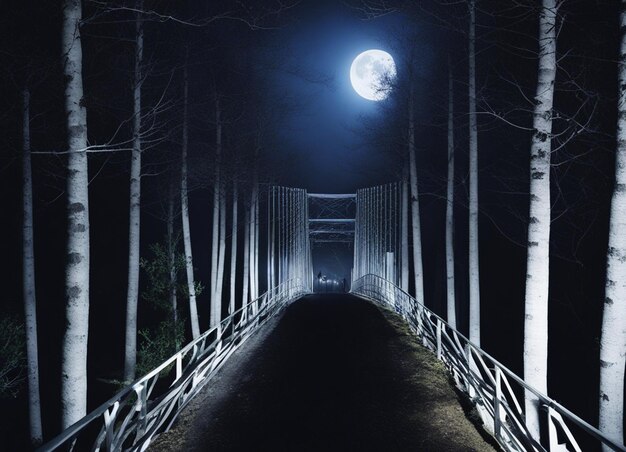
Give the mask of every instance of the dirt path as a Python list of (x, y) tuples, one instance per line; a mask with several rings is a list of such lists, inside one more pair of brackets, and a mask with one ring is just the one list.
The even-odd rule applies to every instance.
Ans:
[(150, 451), (428, 451), (493, 451), (465, 416), (457, 396), (449, 383), (441, 365), (431, 354), (418, 345), (396, 316), (358, 298), (345, 295), (307, 296), (292, 305), (262, 333), (249, 340), (224, 366), (210, 385), (190, 405), (175, 428), (160, 437)]

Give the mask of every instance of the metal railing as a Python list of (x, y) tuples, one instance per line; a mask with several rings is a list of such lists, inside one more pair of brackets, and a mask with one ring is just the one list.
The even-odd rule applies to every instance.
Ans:
[(289, 303), (309, 292), (307, 284), (299, 279), (292, 279), (283, 283), (227, 317), (217, 326), (205, 332), (156, 368), (119, 392), (79, 421), (40, 448), (38, 452), (58, 450), (125, 451), (144, 451), (157, 435), (169, 429), (181, 411), (234, 351), (264, 323)]
[[(519, 377), (450, 326), (441, 318), (394, 284), (379, 276), (368, 274), (353, 282), (352, 292), (391, 309), (403, 317), (411, 329), (448, 369), (458, 388), (470, 396), (486, 427), (505, 451), (559, 451), (568, 450), (582, 452), (581, 444), (591, 444), (599, 449), (601, 445), (620, 451), (626, 451), (626, 447), (610, 440), (598, 430), (553, 400), (529, 386)], [(539, 410), (547, 428), (546, 442), (545, 446), (533, 438), (526, 427), (523, 408), (525, 391), (529, 391), (539, 398)]]

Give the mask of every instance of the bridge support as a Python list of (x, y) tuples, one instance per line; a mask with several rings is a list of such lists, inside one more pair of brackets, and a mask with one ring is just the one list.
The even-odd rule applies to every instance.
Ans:
[(272, 294), (275, 288), (291, 280), (298, 281), (311, 292), (313, 274), (309, 233), (308, 208), (308, 199), (306, 190), (302, 189), (277, 186), (273, 186), (269, 188), (267, 208), (268, 212), (267, 239), (268, 250), (267, 263), (267, 270), (268, 292)]
[(398, 283), (398, 268), (402, 265), (408, 265), (408, 263), (398, 262), (399, 251), (401, 246), (401, 220), (402, 212), (401, 207), (400, 184), (394, 183), (357, 190), (356, 203), (355, 245), (354, 255), (355, 265), (354, 269), (353, 280), (356, 280), (367, 274), (374, 274), (394, 283)]

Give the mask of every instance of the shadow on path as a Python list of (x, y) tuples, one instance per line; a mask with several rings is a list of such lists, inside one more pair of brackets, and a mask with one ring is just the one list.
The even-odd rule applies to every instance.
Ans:
[(377, 450), (452, 451), (492, 450), (465, 416), (455, 393), (449, 383), (441, 365), (430, 353), (422, 348), (394, 314), (382, 311), (370, 303), (349, 295), (312, 295), (304, 298), (290, 306), (274, 325), (272, 330), (259, 339), (252, 338), (225, 364), (214, 381), (198, 396), (173, 430), (161, 436), (150, 450), (221, 451), (357, 451)]

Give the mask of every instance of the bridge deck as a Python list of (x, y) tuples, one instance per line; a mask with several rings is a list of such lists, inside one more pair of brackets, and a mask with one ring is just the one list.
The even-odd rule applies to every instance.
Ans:
[(395, 315), (380, 310), (370, 303), (348, 295), (316, 295), (303, 298), (291, 306), (263, 332), (248, 341), (224, 366), (213, 381), (186, 410), (175, 428), (159, 438), (149, 450), (164, 451), (238, 450), (343, 451), (382, 450), (449, 451), (493, 450), (468, 420), (438, 361), (418, 345)]

